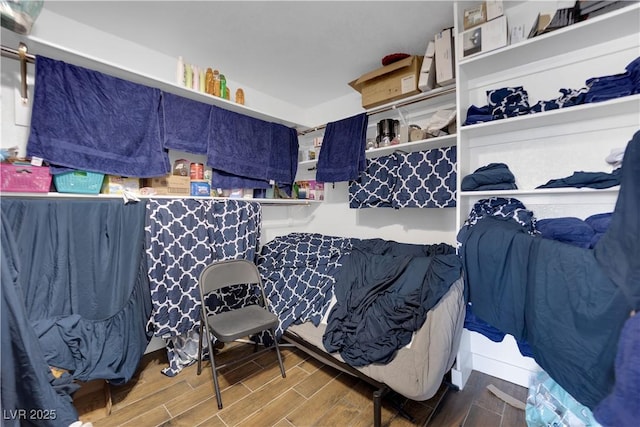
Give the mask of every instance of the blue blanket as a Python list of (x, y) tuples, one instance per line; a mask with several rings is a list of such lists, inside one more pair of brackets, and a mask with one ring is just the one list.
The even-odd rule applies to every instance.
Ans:
[[(200, 298), (198, 280), (201, 271), (213, 261), (231, 259), (255, 259), (261, 230), (261, 208), (260, 204), (238, 200), (210, 200), (188, 199), (178, 200), (150, 199), (147, 204), (145, 235), (148, 273), (153, 310), (149, 325), (155, 335), (166, 339), (170, 366), (162, 371), (167, 375), (174, 376), (185, 366), (197, 361), (197, 329), (200, 324)], [(216, 303), (219, 309), (236, 304), (248, 295), (221, 294)]]
[(144, 255), (144, 203), (124, 205), (120, 200), (39, 200), (12, 198), (1, 201), (2, 214), (13, 231), (22, 262), (19, 279), (23, 289), (26, 309), (48, 363), (71, 371), (76, 380), (106, 379), (115, 384), (124, 383), (132, 377), (150, 339), (146, 327), (151, 309), (148, 280)]
[(40, 157), (53, 164), (71, 168), (123, 176), (148, 177), (162, 176), (170, 172), (169, 159), (162, 145), (164, 129), (160, 119), (161, 101), (160, 90), (140, 85), (94, 71), (44, 57), (38, 56), (36, 60), (36, 80), (31, 121), (31, 129), (27, 146), (27, 156)]
[(340, 266), (343, 256), (349, 252), (353, 239), (328, 236), (318, 234), (293, 233), (283, 236), (277, 237), (263, 246), (258, 261), (258, 266), (272, 310), (278, 315), (279, 323), (276, 333), (279, 337), (290, 325), (311, 321), (317, 326), (322, 318), (333, 295), (333, 286), (335, 282), (335, 275)]
[(475, 314), (498, 329), (530, 344), (536, 361), (551, 377), (581, 403), (592, 408), (612, 390), (614, 376), (613, 367), (616, 345), (623, 324), (630, 311), (630, 302), (605, 273), (596, 260), (593, 251), (530, 235), (526, 228), (511, 219), (494, 216), (481, 218), (464, 233), (458, 234), (462, 244), (460, 251), (464, 266), (465, 286)]
[(322, 182), (338, 182), (356, 179), (365, 168), (366, 133), (368, 121), (368, 117), (365, 113), (334, 122), (328, 123), (326, 129), (317, 164), (316, 180)]
[(640, 209), (640, 155), (640, 131), (636, 131), (626, 148), (622, 170), (621, 186), (611, 223), (606, 233), (594, 248), (595, 257), (606, 273), (626, 295), (631, 305), (635, 310), (640, 311), (640, 287), (637, 280), (640, 276), (640, 217), (638, 213)]
[(581, 188), (585, 187), (589, 188), (600, 189), (609, 188), (620, 184), (621, 176), (621, 168), (617, 168), (610, 173), (600, 172), (593, 172), (575, 171), (572, 175), (567, 177), (549, 180), (547, 183), (536, 187), (537, 189), (546, 188), (555, 188), (570, 187)]
[(461, 264), (453, 247), (445, 244), (435, 245), (419, 245), (405, 244), (379, 239), (353, 241), (352, 251), (342, 260), (343, 264), (336, 278), (335, 292), (337, 301), (329, 315), (327, 328), (323, 337), (324, 346), (328, 352), (339, 352), (342, 358), (352, 366), (362, 366), (374, 363), (387, 363), (393, 359), (397, 351), (410, 342), (413, 333), (422, 326), (430, 309), (435, 306), (461, 274)]
[(456, 147), (447, 147), (409, 153), (397, 152), (389, 155), (367, 160), (365, 169), (356, 179), (349, 182), (349, 204), (351, 208), (390, 207), (397, 208), (437, 208), (454, 207), (456, 202)]
[(398, 157), (394, 155), (389, 155), (367, 160), (365, 170), (361, 172), (358, 178), (349, 182), (349, 208), (355, 208), (384, 207), (393, 207), (393, 198), (397, 182)]
[(456, 147), (447, 147), (409, 153), (398, 152), (394, 154), (398, 159), (397, 178), (396, 186), (393, 192), (393, 208), (443, 208), (456, 206), (456, 190), (457, 176), (456, 172), (457, 156)]
[(615, 365), (616, 380), (613, 391), (594, 409), (594, 415), (597, 421), (606, 427), (635, 426), (640, 418), (640, 361), (640, 318), (640, 314), (634, 314), (626, 321), (621, 333), (618, 344)]
[(21, 269), (20, 256), (13, 234), (4, 215), (2, 215), (2, 229), (0, 236), (2, 242), (0, 254), (1, 282), (1, 292), (0, 321), (2, 342), (0, 348), (0, 355), (2, 377), (0, 395), (3, 416), (2, 426), (17, 427), (27, 425), (35, 425), (47, 427), (68, 426), (78, 420), (78, 414), (72, 403), (71, 393), (75, 388), (66, 391), (57, 386), (37, 337), (29, 321), (19, 278)]

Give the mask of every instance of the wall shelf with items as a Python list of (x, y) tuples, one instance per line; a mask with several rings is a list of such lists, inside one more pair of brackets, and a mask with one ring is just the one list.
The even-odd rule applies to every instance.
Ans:
[(528, 131), (549, 126), (564, 126), (569, 123), (578, 122), (583, 126), (594, 120), (610, 119), (615, 120), (623, 116), (640, 116), (640, 95), (632, 95), (601, 102), (585, 104), (537, 113), (465, 126), (462, 131), (469, 140), (470, 144), (477, 144), (478, 140), (470, 139), (521, 131)]
[(535, 212), (537, 219), (571, 216), (576, 217), (587, 217), (591, 215), (612, 211), (618, 197), (619, 185), (608, 189), (574, 188), (561, 188), (526, 190), (475, 191), (460, 192), (458, 196), (458, 206), (465, 219), (477, 201), (493, 197), (514, 198), (520, 201), (529, 209)]
[(442, 148), (454, 146), (456, 145), (456, 134), (451, 135), (447, 135), (414, 141), (383, 147), (371, 149), (366, 151), (365, 154), (367, 158), (373, 158), (388, 155), (396, 151), (413, 152), (427, 150), (435, 148)]
[[(532, 211), (537, 219), (567, 217), (585, 219), (592, 215), (614, 211), (620, 186), (601, 189), (567, 187), (563, 188), (536, 188), (551, 180), (570, 176), (577, 171), (610, 173), (618, 166), (605, 161), (613, 151), (623, 149), (640, 126), (640, 95), (623, 96), (622, 92), (617, 98), (494, 120), (457, 127), (458, 173), (457, 230), (463, 226), (476, 202), (492, 197), (516, 198)], [(631, 3), (625, 7), (591, 19), (492, 51), (462, 58), (462, 37), (456, 37), (457, 67), (457, 105), (459, 122), (464, 123), (470, 106), (488, 106), (487, 91), (523, 87), (529, 106), (561, 98), (561, 89), (587, 91), (587, 79), (622, 74), (627, 66), (637, 59), (640, 52), (640, 3)], [(453, 376), (455, 385), (463, 386), (472, 370), (477, 370), (527, 387), (528, 374), (534, 373), (537, 368), (531, 359), (523, 357), (506, 343), (483, 342), (480, 348), (473, 332), (465, 331)], [(518, 189), (490, 191), (461, 191), (462, 178), (491, 163), (504, 163), (514, 175)], [(503, 2), (509, 28), (522, 24), (528, 31), (539, 12), (555, 10), (557, 2), (548, 1)], [(479, 1), (455, 2), (454, 11), (458, 36), (461, 32), (464, 9), (481, 3)], [(517, 354), (507, 358), (502, 354)]]
[[(392, 119), (409, 124), (415, 124), (422, 127), (427, 123), (429, 118), (439, 111), (445, 109), (455, 111), (456, 107), (455, 101), (456, 91), (455, 85), (449, 85), (427, 92), (421, 93), (370, 109), (366, 111), (368, 116), (367, 139), (375, 139), (377, 135), (377, 124), (379, 120)], [(368, 159), (387, 155), (397, 151), (411, 152), (427, 150), (435, 148), (444, 148), (456, 145), (456, 134), (450, 134), (441, 136), (402, 142), (398, 144), (369, 149), (365, 151), (365, 155)], [(298, 174), (296, 180), (311, 179), (315, 172), (317, 164), (317, 157), (309, 161), (307, 151), (313, 148), (313, 138), (322, 137), (327, 125), (322, 125), (299, 132), (301, 160), (298, 164)]]
[(34, 55), (43, 55), (47, 57), (83, 67), (131, 82), (150, 87), (156, 88), (169, 93), (196, 101), (216, 106), (220, 108), (269, 122), (279, 123), (292, 128), (298, 128), (302, 125), (285, 119), (277, 117), (241, 104), (181, 86), (176, 83), (145, 74), (105, 61), (101, 59), (53, 44), (34, 36), (30, 36), (25, 40), (28, 45), (28, 62), (34, 62)]
[[(545, 61), (549, 58), (564, 56), (571, 52), (603, 44), (603, 34), (609, 40), (630, 37), (637, 32), (640, 15), (640, 4), (629, 2), (629, 6), (529, 39), (489, 52), (465, 58), (459, 55), (459, 67), (470, 75), (477, 76), (499, 73), (503, 68), (520, 67), (527, 63), (535, 63), (539, 61)], [(508, 25), (512, 27), (510, 22), (522, 23), (527, 30), (531, 27), (539, 10), (554, 8), (558, 2), (540, 1), (534, 2), (504, 2)], [(526, 49), (526, 60), (523, 60), (523, 53)], [(459, 2), (463, 3), (476, 4), (479, 2)]]

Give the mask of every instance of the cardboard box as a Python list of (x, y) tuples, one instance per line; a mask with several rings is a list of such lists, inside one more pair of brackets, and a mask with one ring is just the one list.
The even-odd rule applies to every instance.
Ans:
[(140, 178), (134, 178), (110, 175), (106, 175), (103, 182), (102, 186), (101, 193), (106, 194), (122, 194), (123, 191), (138, 192), (140, 188)]
[(436, 84), (440, 86), (445, 86), (455, 82), (454, 45), (452, 28), (448, 28), (435, 35), (435, 57), (436, 79)]
[(418, 84), (419, 75), (423, 59), (423, 56), (412, 56), (365, 74), (356, 80), (349, 83), (349, 85), (362, 94), (362, 104), (363, 108), (371, 108), (377, 106), (419, 93)]
[(167, 175), (162, 177), (146, 178), (142, 181), (144, 186), (153, 188), (158, 195), (190, 195), (190, 176)]
[(507, 30), (507, 21), (505, 16), (500, 17), (462, 33), (463, 53), (464, 57), (497, 49), (506, 46), (508, 41)]
[(435, 78), (436, 71), (435, 70), (435, 62), (434, 58), (435, 52), (435, 42), (433, 41), (429, 41), (422, 64), (420, 73), (419, 78), (418, 86), (421, 91), (424, 92), (434, 89), (436, 85)]

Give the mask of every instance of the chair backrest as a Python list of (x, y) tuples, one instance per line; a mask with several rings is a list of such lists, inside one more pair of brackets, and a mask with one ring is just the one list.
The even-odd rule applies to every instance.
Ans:
[(202, 301), (211, 292), (225, 287), (237, 285), (243, 285), (258, 286), (263, 305), (268, 308), (268, 303), (257, 266), (252, 262), (241, 258), (236, 260), (227, 260), (214, 262), (206, 267), (200, 275), (199, 281), (199, 285)]

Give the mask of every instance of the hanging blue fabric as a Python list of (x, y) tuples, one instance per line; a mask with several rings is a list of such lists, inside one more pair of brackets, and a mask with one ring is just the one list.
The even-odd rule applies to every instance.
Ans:
[(173, 149), (195, 154), (207, 154), (210, 120), (212, 106), (207, 104), (169, 93), (163, 92), (162, 95), (165, 136), (163, 143), (164, 148), (169, 149)]
[[(212, 108), (207, 151), (207, 165), (219, 172), (212, 183), (215, 188), (268, 188), (270, 180), (284, 187), (292, 185), (297, 171), (298, 139), (295, 129), (226, 110), (213, 106)], [(256, 185), (256, 180), (262, 181), (262, 185)]]
[(170, 172), (169, 158), (162, 146), (163, 128), (160, 118), (161, 104), (161, 90), (137, 84), (91, 70), (44, 57), (38, 56), (36, 60), (36, 77), (30, 133), (27, 146), (27, 156), (42, 158), (50, 163), (75, 169), (123, 176), (144, 177), (162, 176)]
[(59, 200), (10, 198), (2, 201), (1, 208), (3, 219), (11, 229), (20, 255), (21, 264), (18, 279), (22, 288), (27, 314), (49, 365), (65, 369), (73, 373), (74, 379), (81, 381), (105, 379), (114, 384), (123, 384), (131, 379), (150, 339), (145, 326), (152, 311), (144, 250), (145, 203), (125, 204), (118, 200)]
[(335, 122), (328, 123), (326, 129), (317, 165), (316, 180), (322, 182), (339, 182), (357, 179), (366, 166), (365, 152), (366, 146), (366, 134), (368, 118), (365, 112), (361, 114)]

